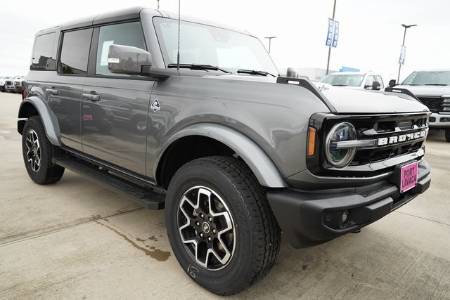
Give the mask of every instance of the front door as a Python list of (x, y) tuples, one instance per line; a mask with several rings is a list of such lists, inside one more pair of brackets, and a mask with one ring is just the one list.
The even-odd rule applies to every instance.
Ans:
[(84, 152), (112, 164), (145, 176), (145, 164), (147, 133), (147, 119), (151, 92), (154, 82), (143, 77), (112, 74), (108, 69), (107, 59), (110, 45), (114, 44), (131, 46), (146, 49), (142, 28), (140, 22), (125, 23), (106, 25), (94, 29), (93, 46), (94, 48), (90, 58), (95, 60), (94, 76), (89, 77), (83, 93), (82, 110), (82, 144)]

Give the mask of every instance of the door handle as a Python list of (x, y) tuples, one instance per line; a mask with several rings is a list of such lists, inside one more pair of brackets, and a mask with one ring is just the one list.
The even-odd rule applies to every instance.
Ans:
[(58, 95), (58, 90), (52, 88), (48, 88), (47, 87), (46, 92), (52, 95)]
[(100, 95), (99, 95), (95, 93), (91, 92), (92, 93), (83, 93), (82, 96), (86, 99), (90, 101), (95, 102), (100, 101)]

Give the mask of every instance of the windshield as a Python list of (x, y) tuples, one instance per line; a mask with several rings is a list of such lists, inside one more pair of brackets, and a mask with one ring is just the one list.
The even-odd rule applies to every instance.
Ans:
[(364, 75), (344, 75), (332, 74), (327, 76), (320, 82), (329, 84), (335, 86), (344, 86), (359, 87), (364, 79)]
[[(260, 71), (268, 72), (272, 74), (279, 74), (271, 59), (261, 42), (257, 38), (230, 30), (227, 30), (212, 26), (182, 21), (181, 26), (180, 49), (180, 64), (211, 65), (232, 72), (236, 72), (241, 69)], [(155, 18), (154, 22), (158, 37), (163, 53), (166, 65), (177, 64), (178, 21), (166, 18)]]
[(450, 85), (450, 71), (420, 71), (418, 72), (414, 72), (410, 75), (404, 80), (403, 85), (441, 85), (445, 86)]

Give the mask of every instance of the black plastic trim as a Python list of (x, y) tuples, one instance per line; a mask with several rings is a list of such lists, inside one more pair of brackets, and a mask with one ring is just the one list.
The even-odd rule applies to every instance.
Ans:
[(401, 88), (390, 87), (386, 87), (385, 90), (385, 92), (388, 92), (398, 94), (405, 94), (419, 101), (419, 100), (412, 92), (407, 89)]
[[(388, 180), (361, 187), (314, 191), (306, 191), (290, 189), (268, 190), (267, 197), (276, 218), (280, 226), (292, 245), (297, 248), (328, 241), (347, 233), (357, 231), (363, 227), (381, 218), (410, 201), (429, 188), (431, 180), (430, 166), (424, 161), (419, 167), (419, 179), (416, 187), (404, 194), (400, 194), (398, 186)], [(346, 224), (339, 224), (342, 226), (330, 226), (328, 223), (329, 217), (346, 210), (349, 212), (349, 218)], [(331, 218), (331, 222), (336, 221)]]
[(325, 96), (306, 78), (297, 78), (283, 77), (281, 76), (277, 78), (277, 83), (280, 84), (293, 84), (290, 82), (296, 82), (298, 86), (302, 87), (308, 90), (314, 94), (317, 97), (329, 108), (331, 112), (337, 112), (337, 110)]
[(78, 155), (75, 151), (59, 150), (54, 158), (53, 163), (61, 166), (91, 178), (101, 183), (112, 187), (120, 191), (133, 196), (135, 200), (145, 207), (151, 209), (160, 209), (164, 208), (165, 198), (165, 191), (154, 186), (144, 179), (126, 172), (120, 170), (109, 165), (106, 165), (85, 156)]

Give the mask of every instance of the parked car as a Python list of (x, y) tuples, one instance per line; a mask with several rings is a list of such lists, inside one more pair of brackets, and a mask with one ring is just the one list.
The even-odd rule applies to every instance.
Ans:
[(16, 89), (14, 83), (14, 79), (12, 77), (5, 79), (4, 91), (9, 92), (15, 92)]
[(24, 84), (24, 77), (22, 76), (17, 76), (14, 78), (14, 82), (15, 92), (18, 93), (22, 93), (23, 88)]
[(384, 90), (385, 86), (381, 75), (374, 73), (370, 72), (366, 73), (360, 72), (340, 72), (336, 73), (333, 73), (324, 77), (320, 82), (323, 83), (339, 87), (345, 87), (354, 89), (367, 90)]
[(423, 104), (427, 106), (432, 113), (429, 120), (429, 127), (435, 129), (443, 129), (445, 133), (446, 142), (450, 142), (450, 69), (446, 70), (434, 70), (414, 71), (405, 79), (401, 85), (394, 86), (396, 85), (395, 79), (389, 84), (397, 89), (406, 89), (413, 93)]
[(148, 9), (128, 9), (37, 32), (23, 101), (19, 109), (18, 131), (22, 136), (23, 159), (30, 178), (37, 184), (53, 184), (60, 180), (66, 167), (132, 194), (146, 207), (157, 209), (165, 207), (167, 233), (174, 254), (183, 269), (193, 280), (213, 293), (227, 295), (238, 293), (266, 274), (274, 264), (280, 248), (281, 230), (292, 245), (299, 247), (325, 242), (347, 233), (355, 232), (410, 201), (428, 188), (431, 180), (430, 168), (424, 159), (424, 143), (428, 129), (428, 108), (405, 94), (377, 93), (330, 87), (320, 92), (307, 79), (278, 77), (278, 71), (260, 40), (245, 32), (190, 18), (183, 18), (180, 25), (182, 36), (178, 51), (178, 23), (176, 15)]
[(0, 92), (4, 92), (5, 90), (5, 83), (8, 77), (0, 77)]

